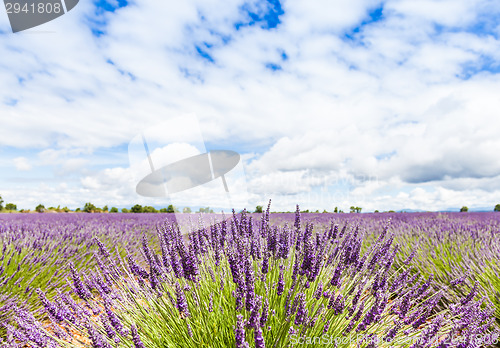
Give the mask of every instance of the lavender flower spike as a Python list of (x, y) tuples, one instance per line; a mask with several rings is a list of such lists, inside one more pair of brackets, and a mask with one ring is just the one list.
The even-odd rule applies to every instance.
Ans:
[(141, 340), (136, 327), (134, 326), (136, 325), (132, 325), (131, 328), (132, 339), (134, 344), (135, 348), (145, 348), (145, 347)]
[(187, 302), (183, 291), (178, 283), (176, 285), (176, 290), (177, 302), (176, 306), (179, 311), (180, 315), (185, 317), (189, 317), (190, 315)]
[(255, 348), (265, 348), (265, 344), (264, 339), (262, 335), (262, 331), (260, 327), (259, 327), (254, 330), (255, 346)]
[(244, 320), (242, 315), (237, 315), (237, 321), (235, 331), (235, 344), (236, 348), (249, 348), (248, 344), (245, 340), (245, 335)]

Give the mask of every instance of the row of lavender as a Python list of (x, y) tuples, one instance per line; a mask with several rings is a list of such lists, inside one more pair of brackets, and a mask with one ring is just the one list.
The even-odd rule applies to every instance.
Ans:
[[(66, 279), (69, 272), (68, 260), (72, 262), (78, 269), (91, 268), (96, 265), (96, 260), (93, 256), (95, 249), (95, 236), (106, 243), (114, 254), (119, 253), (124, 256), (128, 249), (133, 253), (140, 248), (140, 235), (144, 233), (148, 235), (154, 234), (156, 224), (165, 220), (165, 216), (125, 214), (119, 216), (111, 214), (1, 214), (0, 219), (0, 322), (8, 322), (11, 318), (12, 306), (22, 304), (23, 308), (40, 315), (40, 304), (34, 293), (35, 289), (40, 288), (47, 292), (48, 298), (53, 298), (57, 293), (69, 290)], [(0, 328), (0, 335), (6, 331)]]
[[(466, 285), (473, 286), (477, 280), (479, 285), (478, 290), (481, 296), (486, 296), (494, 304), (497, 323), (500, 328), (500, 212), (482, 212), (480, 213), (395, 213), (371, 214), (335, 214), (333, 219), (334, 223), (343, 224), (348, 223), (361, 226), (367, 231), (379, 231), (390, 219), (389, 232), (393, 234), (395, 242), (399, 244), (402, 252), (394, 263), (400, 266), (405, 256), (415, 252), (415, 270), (426, 276), (433, 275), (437, 289), (442, 286), (451, 286), (454, 279), (461, 278)], [(332, 221), (332, 217), (321, 214), (302, 214), (307, 215), (307, 219), (319, 226), (326, 226)], [(456, 301), (467, 293), (467, 287), (451, 287), (446, 296), (449, 302)], [(286, 214), (274, 214), (275, 221), (286, 221)], [(365, 245), (370, 245), (373, 241), (373, 236), (367, 236)]]
[[(129, 240), (130, 251), (126, 258), (110, 251), (108, 240), (98, 239), (99, 254), (94, 257), (96, 267), (81, 268), (70, 266), (74, 299), (61, 291), (55, 300), (48, 299), (43, 291), (37, 291), (48, 319), (39, 322), (30, 311), (15, 307), (16, 325), (6, 324), (8, 341), (11, 345), (27, 343), (34, 347), (79, 346), (102, 347), (249, 347), (282, 347), (303, 345), (342, 347), (362, 346), (443, 347), (476, 347), (494, 344), (493, 309), (489, 300), (479, 294), (491, 295), (491, 288), (485, 288), (473, 273), (465, 274), (456, 265), (451, 273), (437, 266), (438, 253), (430, 248), (462, 247), (464, 238), (483, 251), (494, 246), (494, 238), (486, 238), (498, 231), (496, 215), (483, 225), (481, 218), (460, 221), (456, 228), (454, 217), (442, 215), (395, 215), (387, 226), (388, 215), (337, 214), (331, 224), (332, 215), (321, 214), (304, 217), (297, 212), (295, 218), (278, 214), (269, 214), (269, 210), (259, 219), (245, 213), (191, 233), (187, 243), (174, 223), (159, 224), (153, 248), (150, 239), (144, 234), (140, 258), (134, 245), (140, 238)], [(430, 253), (431, 261), (425, 260), (425, 253)], [(447, 224), (454, 227), (439, 230)], [(127, 243), (126, 238), (117, 241)]]

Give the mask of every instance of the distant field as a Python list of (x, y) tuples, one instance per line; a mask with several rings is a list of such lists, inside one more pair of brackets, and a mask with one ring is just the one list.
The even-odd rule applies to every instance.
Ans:
[[(226, 222), (220, 223), (222, 215), (198, 214), (177, 214), (183, 233), (192, 230), (196, 232), (181, 237), (173, 225), (175, 214), (0, 214), (0, 319), (2, 339), (12, 345), (25, 342), (32, 346), (147, 347), (182, 347), (181, 342), (192, 342), (185, 346), (244, 347), (246, 342), (257, 347), (261, 341), (270, 346), (301, 345), (292, 339), (325, 333), (340, 337), (352, 331), (387, 337), (395, 327), (394, 337), (441, 337), (436, 342), (442, 342), (447, 334), (461, 338), (490, 335), (500, 328), (500, 213), (372, 213), (366, 214), (286, 213), (226, 215)], [(78, 307), (62, 303), (67, 293)], [(308, 346), (335, 346), (331, 341), (324, 344), (317, 342)], [(337, 347), (350, 347), (352, 343), (337, 341)], [(274, 293), (282, 280), (283, 295)], [(92, 315), (85, 320), (80, 312), (93, 311)], [(466, 312), (477, 314), (478, 318), (464, 318)], [(345, 307), (335, 302), (340, 294)], [(68, 338), (68, 333), (79, 338), (75, 342)], [(408, 284), (396, 284), (405, 276)], [(379, 346), (392, 346), (388, 342), (379, 342)], [(423, 303), (432, 309), (428, 314)], [(212, 219), (219, 223), (211, 226)]]

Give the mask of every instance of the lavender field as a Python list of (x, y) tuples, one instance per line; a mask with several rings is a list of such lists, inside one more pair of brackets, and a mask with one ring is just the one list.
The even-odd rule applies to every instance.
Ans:
[(0, 320), (2, 345), (9, 347), (334, 347), (495, 347), (500, 327), (500, 241), (500, 213), (400, 213), (336, 214), (298, 213), (271, 213), (256, 214), (212, 215), (215, 223), (199, 226), (197, 214), (185, 214), (180, 218), (192, 220), (193, 232), (183, 236), (171, 214), (0, 214)]

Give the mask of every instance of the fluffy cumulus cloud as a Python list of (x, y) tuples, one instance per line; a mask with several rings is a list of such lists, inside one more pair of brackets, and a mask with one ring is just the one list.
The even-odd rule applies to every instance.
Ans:
[[(250, 205), (261, 204), (272, 197), (278, 210), (292, 210), (295, 202), (311, 209), (360, 206), (366, 210), (411, 209), (434, 210), (467, 206), (474, 208), (493, 207), (500, 194), (499, 137), (500, 39), (499, 4), (490, 0), (419, 1), (405, 0), (371, 0), (306, 2), (293, 0), (209, 1), (159, 2), (154, 0), (81, 2), (67, 15), (29, 31), (11, 34), (6, 14), (0, 10), (0, 138), (1, 194), (28, 206), (41, 199), (75, 207), (87, 202), (128, 206), (133, 203), (160, 204), (167, 202), (136, 196), (134, 177), (128, 167), (128, 143), (141, 132), (156, 127), (159, 138), (164, 125), (179, 115), (196, 114), (207, 149), (232, 149), (242, 154), (246, 175), (234, 193), (243, 192)], [(216, 205), (223, 201), (209, 187), (186, 195), (198, 198), (199, 206)], [(169, 147), (193, 156), (189, 143), (189, 129)], [(163, 149), (159, 147), (153, 155), (159, 156)], [(191, 199), (178, 198), (183, 205)]]
[(18, 157), (14, 159), (14, 163), (15, 167), (18, 171), (27, 171), (31, 170), (32, 167), (27, 158), (23, 157)]

